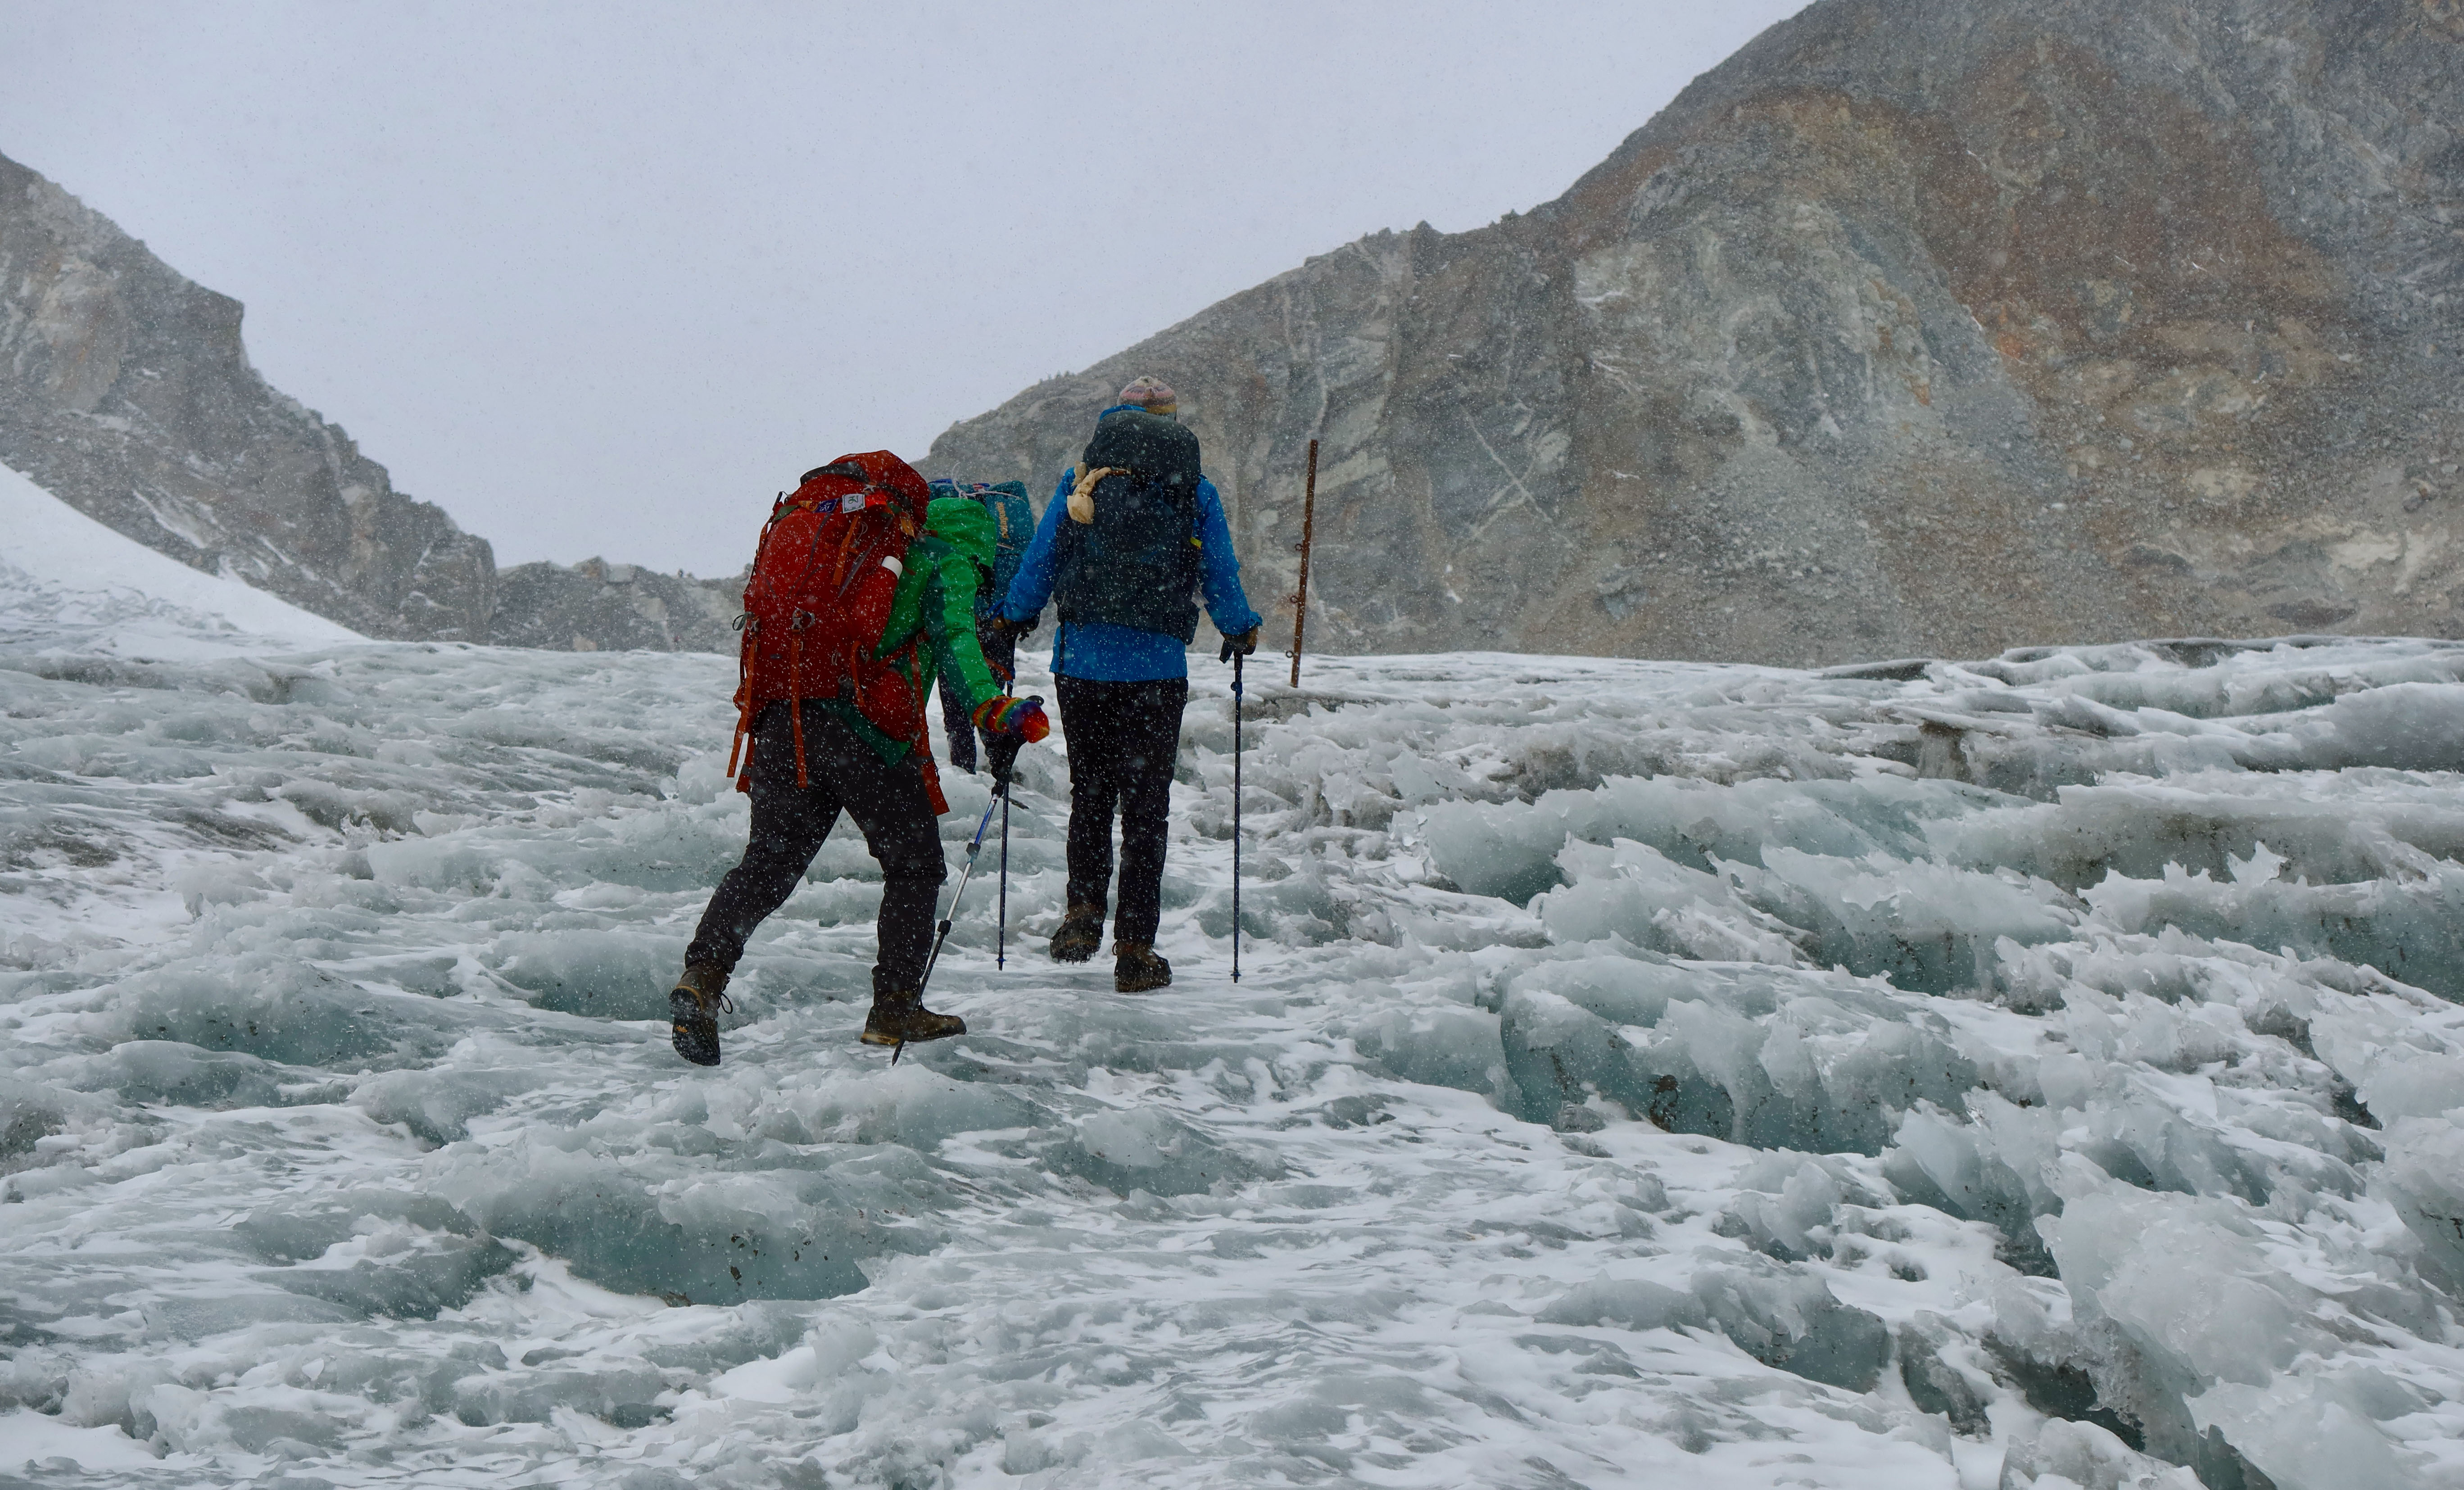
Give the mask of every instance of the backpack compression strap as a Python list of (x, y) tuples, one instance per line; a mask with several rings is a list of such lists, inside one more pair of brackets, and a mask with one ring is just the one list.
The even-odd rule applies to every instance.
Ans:
[(1082, 524), (1092, 524), (1094, 516), (1093, 495), (1096, 484), (1111, 475), (1133, 473), (1127, 468), (1098, 467), (1089, 469), (1079, 475), (1067, 502), (1067, 513), (1071, 519)]

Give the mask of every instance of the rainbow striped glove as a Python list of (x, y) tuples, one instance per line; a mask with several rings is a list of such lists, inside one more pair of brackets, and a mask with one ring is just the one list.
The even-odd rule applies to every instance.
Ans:
[(1040, 742), (1048, 736), (1050, 726), (1040, 697), (1020, 698), (1005, 696), (988, 700), (974, 711), (971, 719), (976, 729), (988, 736), (1016, 735), (1029, 742)]

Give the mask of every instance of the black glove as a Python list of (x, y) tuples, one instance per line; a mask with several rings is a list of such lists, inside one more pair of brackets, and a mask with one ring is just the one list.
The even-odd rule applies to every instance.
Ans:
[(1023, 621), (1014, 621), (1002, 615), (995, 614), (986, 624), (995, 636), (1022, 639), (1030, 635), (1039, 626), (1041, 618), (1040, 613)]
[(1025, 741), (1022, 734), (1005, 734), (986, 736), (985, 743), (986, 761), (993, 778), (1001, 786), (1007, 786), (1012, 778), (1015, 762)]
[(1257, 648), (1260, 627), (1254, 626), (1241, 633), (1223, 636), (1218, 661), (1229, 663), (1236, 654), (1244, 657), (1254, 654)]

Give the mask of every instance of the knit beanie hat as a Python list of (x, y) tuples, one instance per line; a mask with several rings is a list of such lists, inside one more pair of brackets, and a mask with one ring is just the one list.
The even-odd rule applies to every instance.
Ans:
[(1118, 404), (1140, 405), (1150, 413), (1174, 416), (1177, 412), (1177, 395), (1171, 387), (1160, 380), (1151, 376), (1140, 376), (1124, 387), (1119, 394)]

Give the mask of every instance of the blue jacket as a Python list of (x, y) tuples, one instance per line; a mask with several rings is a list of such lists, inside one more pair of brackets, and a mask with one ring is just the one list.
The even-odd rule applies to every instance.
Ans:
[[(1054, 673), (1090, 681), (1131, 682), (1186, 677), (1188, 654), (1177, 637), (1098, 622), (1063, 624), (1052, 661)], [(1193, 531), (1200, 551), (1200, 591), (1208, 615), (1220, 632), (1233, 636), (1264, 624), (1249, 606), (1240, 581), (1238, 561), (1217, 490), (1203, 478), (1197, 488), (1198, 511)], [(1064, 474), (1002, 601), (1001, 613), (1014, 624), (1031, 621), (1049, 603), (1055, 581), (1060, 524), (1067, 521), (1067, 499), (1075, 482), (1075, 469)]]

